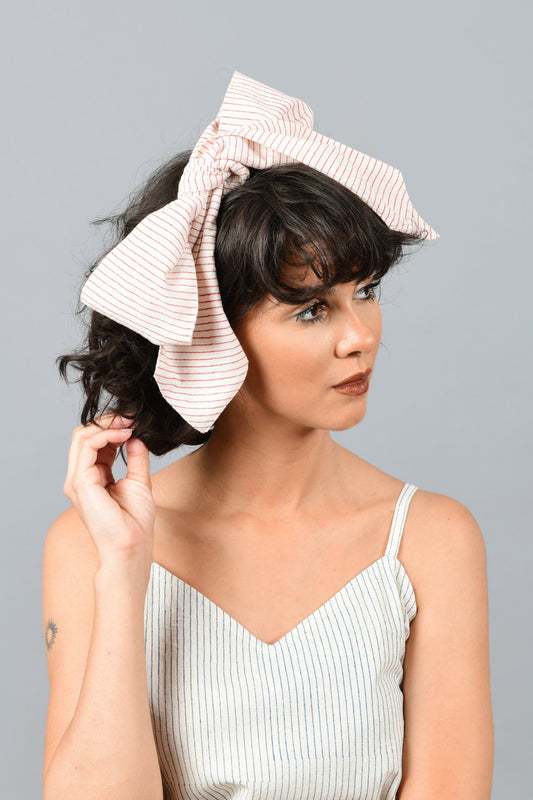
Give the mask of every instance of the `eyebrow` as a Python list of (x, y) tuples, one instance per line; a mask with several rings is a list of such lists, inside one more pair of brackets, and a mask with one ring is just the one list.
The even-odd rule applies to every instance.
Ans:
[(316, 284), (318, 285), (308, 287), (309, 292), (313, 294), (320, 294), (333, 295), (337, 293), (336, 287), (327, 288), (322, 284)]
[(331, 296), (337, 294), (337, 289), (334, 287), (328, 288), (321, 284), (315, 285), (302, 288), (302, 292), (300, 296), (300, 303), (307, 302), (317, 295), (322, 295)]
[[(302, 286), (296, 298), (294, 298), (295, 302), (291, 303), (285, 303), (281, 301), (277, 301), (275, 304), (277, 306), (286, 304), (298, 306), (309, 301), (318, 295), (322, 295), (331, 296), (337, 294), (337, 289), (334, 287), (328, 288), (322, 283), (310, 286)], [(354, 284), (359, 282), (356, 278), (350, 282)]]
[(312, 299), (318, 295), (332, 295), (336, 293), (336, 289), (333, 287), (330, 289), (326, 289), (321, 283), (314, 286), (308, 286), (302, 287), (294, 297), (292, 301), (284, 301), (277, 299), (272, 304), (277, 307), (284, 305), (291, 305), (298, 306), (310, 301)]

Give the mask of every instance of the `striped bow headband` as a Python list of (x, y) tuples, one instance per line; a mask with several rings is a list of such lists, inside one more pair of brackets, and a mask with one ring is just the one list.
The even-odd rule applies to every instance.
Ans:
[(391, 229), (412, 233), (426, 232), (428, 239), (437, 239), (439, 234), (420, 218), (410, 201), (402, 175), (397, 169), (313, 131), (313, 111), (301, 100), (288, 96), (235, 71), (229, 84), (216, 119), (209, 124), (195, 146), (179, 182), (176, 199), (144, 218), (95, 268), (84, 283), (79, 299), (87, 306), (142, 335), (159, 348), (154, 377), (164, 398), (193, 428), (206, 433), (243, 384), (248, 368), (247, 358), (223, 311), (214, 262), (216, 220), (222, 196), (249, 178), (249, 167), (260, 169), (298, 161), (320, 171), (347, 187), (365, 201)]

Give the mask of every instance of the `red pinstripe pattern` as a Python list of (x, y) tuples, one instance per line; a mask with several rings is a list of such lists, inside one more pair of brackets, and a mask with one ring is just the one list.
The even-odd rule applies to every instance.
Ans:
[(160, 347), (154, 376), (163, 396), (180, 415), (202, 433), (207, 431), (237, 392), (245, 378), (249, 363), (224, 313), (220, 299), (213, 254), (218, 210), (224, 193), (248, 180), (249, 167), (260, 168), (295, 162), (304, 163), (327, 174), (357, 194), (375, 210), (392, 229), (413, 233), (425, 231), (429, 240), (438, 238), (437, 232), (421, 219), (410, 202), (402, 175), (397, 169), (312, 130), (314, 114), (305, 102), (272, 89), (238, 72), (234, 72), (216, 119), (208, 125), (195, 146), (179, 184), (176, 199), (145, 218), (95, 268), (83, 286), (80, 298), (85, 305), (132, 329)]

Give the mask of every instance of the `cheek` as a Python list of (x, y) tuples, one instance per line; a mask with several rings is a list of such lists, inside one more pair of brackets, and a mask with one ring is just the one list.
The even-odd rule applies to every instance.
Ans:
[(317, 373), (324, 370), (324, 360), (327, 353), (331, 351), (331, 344), (325, 336), (312, 335), (310, 330), (289, 330), (290, 326), (262, 324), (240, 330), (238, 334), (240, 342), (250, 362), (247, 378), (248, 385), (270, 395), (276, 394), (281, 390), (286, 393), (292, 388), (296, 391), (308, 391), (310, 386), (316, 386)]
[(324, 371), (331, 357), (333, 345), (329, 337), (313, 328), (295, 330), (279, 329), (272, 333), (267, 344), (257, 352), (259, 368), (263, 378), (264, 389), (270, 396), (282, 393), (286, 399), (296, 395), (309, 396), (309, 392), (316, 391), (324, 381)]

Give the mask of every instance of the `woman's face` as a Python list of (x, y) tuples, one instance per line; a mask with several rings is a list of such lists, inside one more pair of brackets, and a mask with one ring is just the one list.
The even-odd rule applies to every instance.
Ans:
[[(365, 415), (368, 392), (358, 395), (341, 394), (332, 387), (358, 372), (373, 368), (381, 338), (381, 310), (372, 288), (372, 279), (360, 283), (354, 282), (336, 285), (328, 294), (318, 291), (315, 298), (297, 306), (282, 304), (270, 296), (263, 299), (233, 328), (249, 360), (247, 376), (237, 396), (240, 413), (250, 413), (255, 420), (261, 414), (273, 415), (306, 427), (334, 430), (345, 430), (360, 422)], [(299, 285), (307, 287), (318, 284), (317, 276), (310, 270)]]

